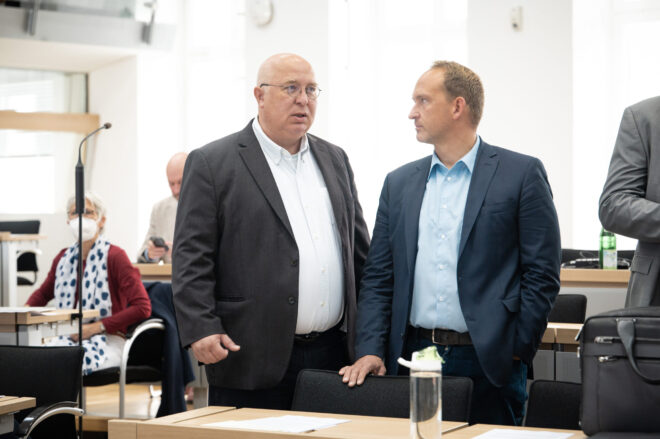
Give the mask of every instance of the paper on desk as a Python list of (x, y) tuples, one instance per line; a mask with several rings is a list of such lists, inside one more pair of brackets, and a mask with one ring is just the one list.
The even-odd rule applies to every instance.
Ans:
[(57, 308), (51, 307), (0, 307), (0, 313), (25, 313), (29, 312), (32, 315), (39, 315), (44, 314), (51, 311), (53, 311)]
[(475, 439), (565, 439), (570, 437), (573, 433), (561, 433), (546, 431), (531, 431), (507, 429), (494, 429), (473, 438)]
[(250, 420), (236, 421), (225, 421), (206, 424), (204, 426), (215, 427), (232, 428), (293, 433), (299, 433), (316, 430), (333, 426), (342, 423), (350, 421), (346, 419), (327, 418), (306, 416), (283, 415), (283, 416), (262, 418)]

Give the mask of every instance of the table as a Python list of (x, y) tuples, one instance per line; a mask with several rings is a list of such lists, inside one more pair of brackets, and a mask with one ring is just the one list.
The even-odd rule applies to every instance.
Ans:
[(143, 263), (135, 263), (134, 266), (140, 271), (141, 277), (143, 281), (165, 281), (170, 282), (171, 280), (172, 267), (171, 264)]
[(8, 232), (0, 232), (0, 306), (18, 306), (17, 299), (17, 259), (20, 254), (24, 252), (39, 252), (38, 247), (38, 241), (46, 236), (35, 234), (12, 234)]
[(14, 428), (14, 419), (13, 415), (15, 412), (36, 406), (36, 399), (31, 397), (2, 396), (0, 399), (0, 434), (12, 432)]
[(582, 327), (582, 324), (561, 323), (555, 323), (549, 322), (542, 339), (542, 343), (534, 359), (534, 371), (536, 379), (545, 379), (561, 381), (577, 382), (581, 382), (579, 363), (579, 359), (577, 356), (577, 348), (580, 342), (575, 339)]
[[(62, 335), (69, 335), (78, 332), (77, 309), (55, 309), (42, 313), (35, 314), (31, 309), (42, 309), (29, 307), (13, 308), (0, 307), (0, 345), (41, 346), (44, 338)], [(83, 310), (83, 318), (91, 318), (100, 316), (99, 310)]]
[[(585, 439), (589, 438), (582, 431), (576, 430), (550, 429), (546, 428), (516, 427), (497, 425), (477, 424), (451, 432), (446, 435), (447, 439), (470, 439), (485, 433), (493, 429), (510, 429), (524, 431), (539, 431), (559, 433), (571, 433), (570, 439)], [(446, 436), (443, 433), (443, 438)]]
[[(409, 419), (305, 412), (243, 408), (237, 409), (230, 407), (213, 407), (213, 406), (143, 422), (131, 420), (111, 420), (109, 424), (108, 439), (171, 439), (183, 437), (193, 437), (197, 439), (214, 439), (220, 437), (227, 439), (324, 438), (329, 439), (372, 439), (409, 438)], [(285, 415), (293, 415), (349, 419), (350, 422), (319, 430), (302, 433), (284, 433), (247, 430), (228, 429), (204, 426), (209, 423), (231, 420), (244, 420)], [(466, 427), (468, 423), (447, 421), (442, 421), (443, 434), (448, 434), (456, 429)]]

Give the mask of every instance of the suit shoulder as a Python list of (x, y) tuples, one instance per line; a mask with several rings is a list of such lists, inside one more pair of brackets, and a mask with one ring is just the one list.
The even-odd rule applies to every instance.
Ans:
[(526, 154), (525, 154), (501, 147), (496, 146), (487, 144), (484, 144), (486, 148), (490, 148), (492, 152), (496, 154), (500, 160), (511, 162), (519, 166), (526, 166), (533, 162), (541, 164), (541, 162), (539, 158)]
[(649, 119), (653, 119), (657, 120), (660, 116), (660, 96), (656, 96), (639, 102), (630, 106), (626, 109), (634, 113), (636, 117), (644, 117)]
[(420, 169), (425, 169), (430, 170), (431, 158), (430, 155), (420, 159), (410, 162), (399, 167), (388, 173), (388, 178), (392, 179), (405, 178), (412, 172), (415, 172)]
[(234, 147), (238, 145), (241, 132), (236, 132), (229, 135), (211, 142), (203, 146), (192, 151), (191, 154), (200, 154), (208, 158), (213, 156), (226, 154), (230, 151), (235, 149)]
[(343, 156), (346, 156), (344, 149), (326, 140), (314, 135), (307, 133), (309, 139), (311, 144), (316, 145), (316, 147), (326, 148), (334, 153), (338, 153)]

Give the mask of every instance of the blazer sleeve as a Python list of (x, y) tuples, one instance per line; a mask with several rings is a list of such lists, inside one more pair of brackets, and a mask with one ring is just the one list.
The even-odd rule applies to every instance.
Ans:
[(547, 325), (547, 318), (560, 287), (560, 278), (561, 246), (558, 219), (545, 169), (539, 159), (533, 159), (528, 167), (523, 181), (519, 209), (519, 238), (521, 276), (520, 280), (521, 302), (516, 324), (516, 342), (514, 346), (514, 354), (530, 365)]
[(185, 165), (177, 213), (174, 240), (172, 278), (173, 296), (182, 346), (186, 347), (198, 340), (207, 336), (226, 332), (219, 317), (214, 314), (216, 279), (215, 264), (219, 239), (218, 209), (215, 179), (215, 175), (202, 151), (196, 150), (190, 153)]
[(648, 173), (650, 148), (640, 132), (639, 118), (631, 108), (627, 108), (623, 115), (610, 164), (608, 174), (599, 203), (599, 218), (604, 228), (610, 231), (644, 241), (655, 242), (660, 242), (660, 204), (645, 198), (648, 181)]
[(373, 235), (362, 277), (358, 306), (356, 348), (356, 359), (366, 355), (376, 355), (384, 359), (386, 354), (390, 329), (390, 325), (392, 310), (393, 282), (393, 258), (390, 243), (389, 218), (390, 220), (388, 178), (385, 182), (381, 193)]

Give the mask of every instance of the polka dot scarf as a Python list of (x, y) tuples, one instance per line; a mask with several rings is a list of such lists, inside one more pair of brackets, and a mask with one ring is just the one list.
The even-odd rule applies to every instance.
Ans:
[[(112, 304), (109, 291), (107, 267), (108, 252), (110, 245), (105, 239), (99, 237), (90, 249), (86, 262), (83, 276), (82, 303), (84, 310), (99, 309), (100, 319), (110, 316), (112, 312)], [(74, 244), (65, 251), (57, 266), (54, 293), (57, 308), (72, 309), (76, 304), (76, 287), (78, 263), (78, 245)], [(83, 340), (84, 355), (83, 366), (83, 374), (88, 374), (101, 368), (107, 358), (106, 349), (106, 334), (96, 334), (89, 339)], [(48, 345), (67, 346), (78, 345), (66, 336), (60, 336), (50, 340)], [(97, 318), (83, 321), (87, 323), (97, 320)]]

